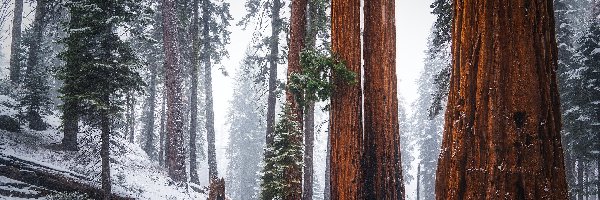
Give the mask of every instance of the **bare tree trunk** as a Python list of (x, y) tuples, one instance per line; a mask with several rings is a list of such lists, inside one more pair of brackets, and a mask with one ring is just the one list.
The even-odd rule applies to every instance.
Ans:
[(314, 168), (313, 164), (314, 138), (314, 102), (310, 102), (306, 108), (306, 112), (304, 116), (304, 120), (305, 124), (304, 129), (304, 141), (305, 145), (304, 154), (304, 161), (303, 190), (303, 195), (302, 200), (313, 200), (313, 180)]
[[(63, 110), (62, 123), (64, 133), (63, 137), (62, 142), (63, 149), (70, 151), (78, 151), (78, 143), (77, 139), (79, 118), (79, 101), (73, 98), (69, 98), (64, 100)], [(68, 81), (70, 80), (65, 80)]]
[(557, 51), (554, 28), (553, 4), (551, 0), (539, 1), (498, 0), (467, 2), (460, 0), (455, 0), (452, 40), (453, 64), (443, 139), (436, 179), (436, 199), (568, 199), (560, 131), (561, 125), (560, 121), (559, 98), (556, 81)]
[(191, 79), (190, 116), (189, 134), (190, 134), (189, 142), (190, 154), (190, 181), (194, 183), (199, 183), (197, 168), (196, 141), (197, 128), (198, 120), (197, 116), (198, 112), (198, 66), (199, 64), (198, 60), (199, 49), (198, 26), (199, 21), (198, 18), (199, 16), (198, 11), (199, 0), (193, 0), (193, 17), (191, 30), (191, 34), (193, 46), (191, 61), (192, 62)]
[(584, 172), (583, 174), (584, 168), (584, 164), (582, 160), (580, 158), (577, 163), (577, 199), (579, 200), (583, 200), (584, 188)]
[(129, 141), (130, 143), (134, 143), (135, 131), (135, 99), (132, 92), (129, 92), (127, 95), (127, 106), (128, 110), (127, 117), (127, 126)]
[(165, 55), (165, 82), (167, 97), (166, 146), (166, 160), (169, 176), (180, 185), (184, 185), (187, 180), (186, 176), (184, 143), (183, 132), (183, 110), (182, 92), (183, 94), (181, 67), (179, 61), (179, 53), (177, 39), (178, 34), (177, 25), (177, 19), (175, 11), (175, 0), (163, 0), (162, 8), (163, 20), (163, 36)]
[(330, 119), (331, 169), (331, 199), (363, 199), (362, 177), (361, 172), (361, 154), (363, 142), (362, 121), (362, 114), (361, 73), (360, 10), (360, 0), (333, 0), (331, 9), (332, 27), (331, 31), (332, 37), (332, 51), (336, 55), (345, 63), (347, 69), (357, 74), (358, 79), (356, 84), (351, 85), (334, 73), (333, 76), (334, 87), (331, 99)]
[[(204, 83), (205, 88), (206, 108), (206, 125), (208, 149), (207, 154), (208, 152), (209, 178), (210, 182), (218, 177), (217, 163), (216, 156), (215, 138), (214, 121), (213, 101), (212, 90), (212, 74), (211, 61), (210, 54), (206, 53), (205, 52), (203, 61), (205, 68), (204, 74), (205, 76)], [(202, 34), (204, 46), (208, 47), (210, 45), (209, 32), (210, 27), (209, 24), (210, 20), (209, 9), (210, 4), (211, 4), (209, 0), (203, 0), (202, 11), (203, 27)]]
[(364, 107), (365, 111), (364, 120), (364, 151), (363, 168), (366, 199), (404, 199), (404, 187), (402, 175), (400, 148), (400, 138), (398, 118), (398, 105), (397, 92), (395, 40), (396, 33), (395, 22), (395, 11), (394, 0), (373, 0), (366, 1), (364, 6), (365, 26), (364, 49), (365, 74), (364, 93)]
[(330, 200), (331, 198), (331, 155), (331, 145), (329, 137), (327, 140), (327, 150), (326, 163), (325, 172), (324, 185), (325, 183), (324, 190), (324, 200)]
[(418, 164), (416, 180), (417, 184), (416, 189), (416, 200), (420, 200), (420, 179), (421, 169), (421, 165), (420, 163)]
[(23, 0), (15, 0), (14, 8), (14, 12), (12, 26), (12, 39), (11, 44), (10, 67), (10, 79), (12, 83), (16, 85), (20, 83), (20, 68), (19, 58), (21, 39), (22, 14), (23, 12)]
[(269, 47), (270, 53), (268, 58), (269, 62), (269, 70), (267, 110), (266, 137), (266, 147), (273, 143), (273, 138), (275, 119), (276, 94), (277, 82), (277, 66), (279, 58), (279, 35), (281, 31), (281, 23), (280, 12), (281, 4), (280, 0), (273, 0), (272, 4), (271, 17), (271, 28), (272, 34), (269, 43)]
[(155, 115), (156, 99), (157, 65), (156, 61), (150, 64), (150, 74), (149, 93), (149, 97), (147, 101), (148, 105), (148, 110), (147, 115), (145, 121), (145, 127), (144, 132), (145, 130), (144, 136), (145, 134), (146, 140), (144, 146), (144, 150), (152, 160), (156, 160), (156, 148), (154, 142), (155, 137), (154, 133)]
[[(104, 193), (104, 200), (110, 200), (111, 194), (111, 184), (110, 161), (110, 129), (111, 123), (109, 117), (108, 110), (104, 109), (100, 110), (101, 125), (101, 148), (100, 152), (102, 167), (101, 177), (102, 189)], [(108, 94), (103, 97), (104, 103), (108, 104), (109, 100)]]

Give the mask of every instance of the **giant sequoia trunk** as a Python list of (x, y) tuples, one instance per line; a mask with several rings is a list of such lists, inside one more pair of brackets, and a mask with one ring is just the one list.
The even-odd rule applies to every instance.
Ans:
[(191, 30), (192, 44), (192, 53), (191, 60), (192, 64), (191, 77), (191, 83), (190, 110), (189, 141), (190, 155), (189, 159), (190, 165), (190, 181), (194, 183), (199, 183), (197, 168), (196, 141), (197, 128), (198, 120), (198, 106), (197, 102), (198, 98), (198, 73), (199, 47), (198, 26), (199, 21), (198, 18), (199, 16), (198, 11), (199, 0), (193, 0), (193, 17)]
[(177, 39), (178, 32), (176, 23), (177, 19), (175, 11), (175, 0), (163, 0), (162, 8), (163, 22), (163, 36), (165, 56), (165, 80), (167, 107), (166, 136), (166, 162), (169, 176), (176, 182), (182, 185), (187, 181), (185, 163), (183, 129), (183, 100), (182, 94), (183, 90), (182, 83), (181, 67), (179, 63), (179, 58)]
[(344, 62), (347, 68), (357, 74), (358, 79), (356, 84), (348, 84), (344, 79), (333, 74), (334, 89), (331, 97), (330, 120), (330, 131), (331, 155), (330, 181), (331, 199), (361, 199), (362, 187), (361, 189), (362, 179), (360, 169), (362, 138), (361, 112), (362, 114), (362, 99), (360, 78), (361, 60), (360, 23), (360, 0), (333, 0), (331, 9), (332, 27), (331, 31), (332, 37), (332, 51), (336, 55)]
[(525, 1), (515, 0), (505, 1), (493, 0), (472, 2), (460, 0), (455, 0), (452, 40), (453, 64), (443, 140), (436, 180), (436, 191), (437, 199), (568, 199), (560, 132), (561, 125), (556, 78), (557, 54), (555, 38), (552, 1)]
[[(214, 118), (213, 106), (212, 85), (212, 78), (211, 73), (212, 71), (210, 54), (206, 53), (205, 52), (203, 62), (205, 66), (204, 71), (205, 78), (204, 80), (206, 104), (205, 110), (206, 112), (206, 123), (207, 139), (208, 147), (207, 151), (209, 171), (209, 178), (211, 181), (218, 177), (216, 154), (215, 141)], [(211, 4), (209, 0), (203, 0), (202, 10), (203, 16), (202, 15), (203, 23), (202, 35), (204, 42), (205, 49), (209, 49), (210, 44), (209, 31), (210, 26), (209, 22), (210, 22), (209, 8)]]
[(10, 67), (10, 79), (13, 84), (18, 84), (20, 80), (20, 69), (19, 58), (21, 39), (22, 14), (23, 12), (23, 0), (15, 0), (14, 8), (14, 12), (12, 26), (12, 39), (11, 44)]
[[(299, 73), (303, 70), (300, 64), (300, 53), (303, 49), (305, 45), (304, 40), (306, 29), (306, 14), (307, 0), (293, 0), (291, 7), (290, 36), (288, 59), (288, 68), (287, 72), (288, 76), (288, 81), (292, 74)], [(302, 196), (307, 194), (302, 194), (303, 189), (302, 186), (302, 168), (297, 169), (293, 168), (284, 174), (284, 184), (289, 185), (292, 191), (286, 192), (283, 194), (289, 194), (283, 198), (292, 200), (296, 199), (307, 198)], [(304, 94), (294, 94), (289, 90), (286, 91), (286, 101), (290, 104), (291, 112), (295, 115), (295, 119), (292, 119), (300, 126), (298, 131), (302, 132), (303, 128), (303, 107), (296, 100), (296, 95), (301, 96)], [(297, 136), (297, 141), (291, 141), (297, 144), (302, 144), (302, 138)]]
[(364, 71), (364, 109), (365, 109), (363, 166), (365, 194), (365, 199), (404, 199), (404, 190), (400, 152), (400, 138), (398, 118), (398, 107), (395, 53), (395, 12), (394, 0), (365, 0), (364, 11), (365, 18), (364, 57), (365, 66)]

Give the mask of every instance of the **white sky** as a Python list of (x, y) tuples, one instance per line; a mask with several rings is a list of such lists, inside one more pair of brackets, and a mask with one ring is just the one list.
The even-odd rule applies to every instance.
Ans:
[[(398, 91), (405, 99), (407, 111), (411, 111), (410, 105), (417, 97), (416, 79), (423, 68), (424, 52), (425, 51), (430, 29), (435, 18), (430, 12), (430, 8), (431, 0), (396, 0), (397, 46), (396, 52), (397, 58)], [(226, 77), (221, 74), (217, 67), (213, 67), (213, 77), (215, 116), (215, 123), (217, 138), (216, 142), (218, 159), (220, 161), (225, 161), (225, 151), (228, 140), (228, 132), (226, 124), (227, 112), (232, 94), (232, 77)], [(243, 58), (245, 50), (251, 38), (251, 30), (243, 31), (240, 27), (232, 26), (228, 29), (231, 31), (231, 44), (227, 46), (230, 56), (222, 60), (222, 65), (226, 68), (231, 76), (235, 75), (240, 62)], [(10, 35), (5, 40), (1, 41), (2, 57), (0, 57), (0, 78), (7, 78), (8, 74), (8, 56), (10, 53)], [(235, 25), (245, 13), (244, 1), (240, 0), (225, 0), (231, 4), (230, 11), (235, 20), (230, 24)], [(6, 30), (8, 30), (12, 20), (11, 15), (0, 31), (5, 36), (11, 32)], [(219, 171), (221, 175), (225, 174), (227, 163), (220, 162), (219, 165)], [(24, 20), (24, 23), (29, 24), (34, 15), (32, 13), (28, 18)], [(31, 10), (26, 3), (24, 16)], [(412, 184), (407, 187), (407, 192), (410, 192), (414, 186)]]

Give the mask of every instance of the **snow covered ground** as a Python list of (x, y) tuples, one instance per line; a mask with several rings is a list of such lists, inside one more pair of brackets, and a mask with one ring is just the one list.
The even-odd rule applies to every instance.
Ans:
[[(50, 127), (47, 131), (32, 131), (22, 124), (20, 133), (16, 133), (0, 130), (0, 157), (14, 157), (50, 168), (85, 183), (100, 187), (100, 175), (99, 138), (100, 134), (98, 130), (88, 127), (83, 127), (79, 134), (80, 150), (76, 152), (61, 151), (59, 147), (63, 134), (59, 131), (60, 119), (58, 114), (46, 116), (45, 121), (49, 123)], [(113, 193), (138, 199), (206, 199), (206, 195), (195, 192), (189, 188), (181, 188), (173, 185), (164, 168), (160, 167), (156, 161), (151, 161), (144, 151), (136, 144), (130, 143), (116, 132), (111, 139), (112, 156), (111, 165), (111, 172), (113, 184)], [(15, 197), (3, 196), (1, 191), (6, 190), (32, 194), (38, 194), (42, 189), (5, 177), (0, 172), (0, 199), (15, 199)], [(18, 112), (12, 109), (16, 102), (9, 97), (0, 95), (0, 115), (15, 116)], [(37, 199), (45, 199), (44, 196)]]

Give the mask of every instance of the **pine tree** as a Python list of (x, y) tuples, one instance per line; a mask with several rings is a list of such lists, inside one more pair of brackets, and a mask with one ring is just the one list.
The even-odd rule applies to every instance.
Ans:
[(290, 105), (286, 104), (283, 110), (283, 114), (280, 115), (280, 120), (275, 128), (275, 134), (273, 138), (273, 143), (267, 145), (265, 151), (265, 156), (261, 187), (260, 198), (265, 200), (278, 199), (290, 200), (297, 199), (301, 199), (301, 190), (299, 186), (303, 182), (300, 180), (288, 180), (287, 177), (297, 177), (301, 177), (302, 161), (303, 148), (301, 143), (302, 139), (302, 133), (300, 130), (300, 124), (296, 121), (297, 117), (293, 112)]
[[(437, 16), (432, 29), (431, 43), (429, 52), (431, 59), (443, 59), (449, 57), (451, 42), (451, 26), (453, 15), (451, 0), (436, 0), (429, 6), (433, 9), (431, 13)], [(444, 104), (447, 100), (450, 80), (450, 74), (451, 66), (450, 59), (444, 59), (445, 63), (440, 63), (443, 65), (441, 69), (437, 71), (432, 84), (436, 87), (432, 94), (432, 101), (429, 110), (430, 118), (434, 118), (439, 114), (444, 112)]]
[(63, 94), (68, 99), (74, 98), (80, 101), (85, 115), (100, 116), (97, 125), (101, 130), (101, 148), (100, 153), (102, 160), (102, 185), (105, 199), (109, 199), (111, 191), (110, 168), (110, 153), (111, 117), (121, 111), (120, 107), (123, 103), (123, 94), (127, 91), (141, 91), (142, 82), (140, 76), (134, 69), (136, 65), (136, 59), (128, 43), (121, 41), (116, 30), (117, 26), (132, 20), (138, 14), (139, 6), (133, 1), (80, 0), (82, 1), (72, 1), (67, 4), (70, 10), (71, 18), (69, 25), (70, 35), (64, 41), (68, 49), (61, 55), (67, 64), (59, 72), (60, 77), (65, 81), (69, 80), (70, 84), (63, 89), (75, 89)]
[[(493, 1), (467, 3), (459, 0), (454, 3), (455, 16), (452, 35), (453, 61), (449, 98), (446, 114), (443, 140), (436, 179), (436, 199), (566, 199), (568, 194), (565, 176), (563, 154), (560, 135), (560, 105), (556, 80), (557, 54), (554, 30), (553, 8), (551, 1), (532, 2), (528, 1)], [(508, 18), (513, 20), (502, 20)]]
[(227, 151), (230, 160), (227, 173), (227, 177), (231, 177), (227, 183), (229, 195), (228, 196), (233, 199), (257, 199), (258, 197), (254, 195), (258, 193), (255, 188), (259, 188), (260, 178), (258, 175), (263, 154), (265, 123), (265, 97), (261, 95), (267, 88), (254, 82), (252, 75), (256, 73), (256, 66), (251, 65), (248, 61), (248, 57), (251, 53), (250, 49), (247, 49), (245, 60), (241, 63), (242, 67), (238, 71), (235, 79), (236, 83), (233, 94), (233, 98), (229, 112), (229, 119), (231, 138)]

